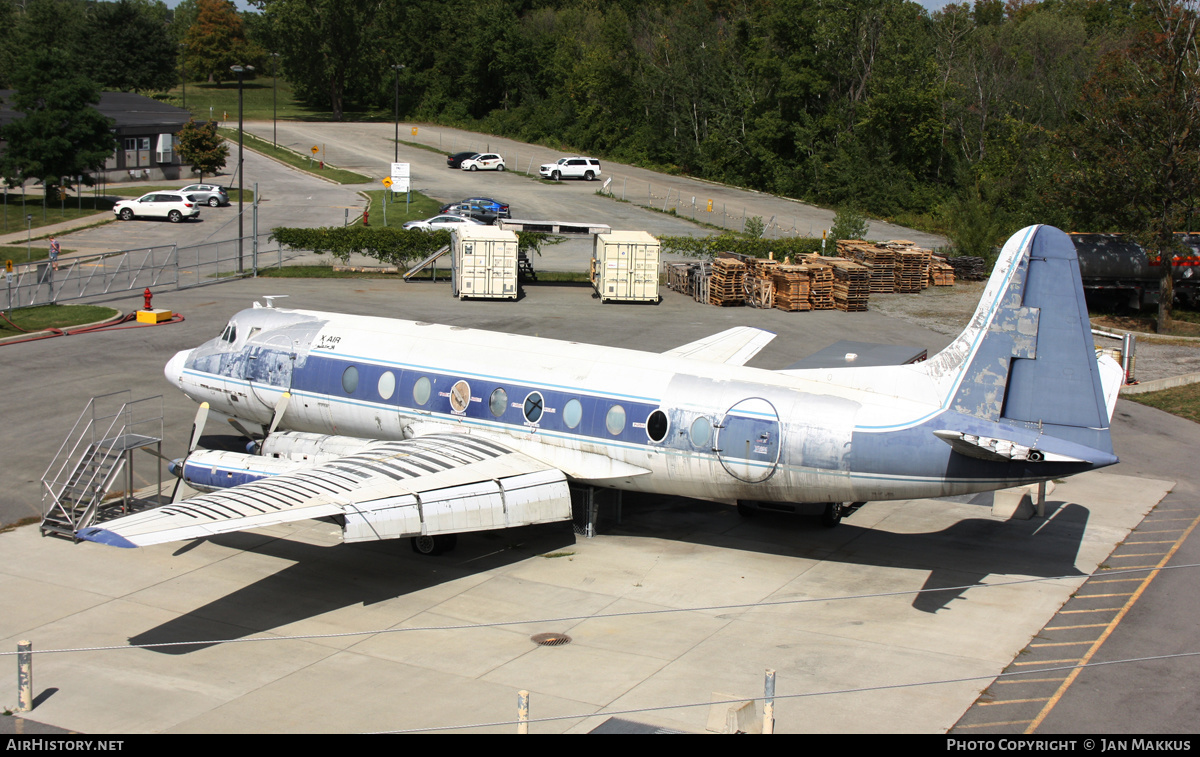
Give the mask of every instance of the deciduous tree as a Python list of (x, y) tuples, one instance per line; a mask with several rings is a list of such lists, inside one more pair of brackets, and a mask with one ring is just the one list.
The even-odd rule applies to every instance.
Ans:
[(217, 133), (217, 124), (214, 120), (198, 124), (194, 118), (188, 121), (178, 134), (179, 140), (179, 152), (182, 161), (192, 167), (193, 171), (199, 172), (201, 182), (206, 173), (214, 174), (220, 169), (225, 167), (229, 154), (229, 147)]

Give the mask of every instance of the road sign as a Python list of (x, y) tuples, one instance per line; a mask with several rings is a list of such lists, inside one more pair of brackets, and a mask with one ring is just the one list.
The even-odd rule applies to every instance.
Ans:
[(418, 127), (415, 126), (411, 128), (411, 133), (413, 136), (417, 136), (418, 132)]
[(12, 273), (13, 269), (13, 261), (9, 258), (6, 262), (6, 272)]
[(381, 181), (384, 186), (389, 188), (392, 187), (393, 183), (392, 179), (385, 177)]
[(391, 185), (392, 192), (408, 192), (410, 189), (410, 163), (392, 163), (390, 172), (392, 185)]
[(320, 150), (319, 146), (315, 145), (311, 147), (311, 154), (316, 155)]

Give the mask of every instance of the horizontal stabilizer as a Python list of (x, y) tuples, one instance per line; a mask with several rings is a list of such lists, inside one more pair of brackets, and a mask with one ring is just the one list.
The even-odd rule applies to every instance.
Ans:
[(744, 365), (777, 336), (771, 332), (751, 327), (742, 326), (732, 328), (714, 335), (686, 344), (663, 353), (670, 356), (702, 360), (733, 365)]

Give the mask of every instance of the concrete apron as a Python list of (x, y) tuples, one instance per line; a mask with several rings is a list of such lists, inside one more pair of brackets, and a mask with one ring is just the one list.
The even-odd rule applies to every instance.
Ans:
[[(1172, 486), (1170, 482), (1091, 472), (1067, 480), (1049, 496), (1046, 519), (1004, 521), (979, 504), (934, 500), (869, 503), (833, 530), (795, 516), (742, 519), (730, 508), (683, 501), (625, 501), (622, 526), (606, 535), (573, 541), (569, 530), (497, 532), (460, 537), (458, 550), (440, 558), (417, 557), (403, 541), (341, 546), (336, 525), (312, 520), (204, 541), (125, 550), (40, 537), (36, 525), (0, 534), (0, 651), (16, 652), (18, 639), (31, 639), (34, 651), (174, 640), (209, 640), (437, 627), (558, 618), (510, 625), (210, 645), (166, 651), (123, 649), (35, 655), (33, 720), (85, 733), (182, 732), (366, 732), (513, 721), (517, 715), (517, 690), (528, 690), (531, 719), (713, 701), (715, 692), (760, 699), (765, 669), (776, 669), (775, 732), (945, 732)], [(627, 713), (626, 719), (697, 733), (724, 718), (728, 705)], [(607, 719), (604, 715), (531, 724), (530, 732), (587, 732)], [(17, 702), (15, 663), (0, 666), (0, 700)], [(538, 647), (529, 636), (547, 630), (571, 635), (568, 646)], [(967, 678), (974, 680), (818, 696), (790, 696)], [(515, 733), (508, 724), (464, 730)], [(979, 583), (975, 588), (927, 591)]]

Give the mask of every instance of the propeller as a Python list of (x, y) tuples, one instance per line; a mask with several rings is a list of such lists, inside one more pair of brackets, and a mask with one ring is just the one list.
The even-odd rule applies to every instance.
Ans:
[(209, 411), (209, 403), (205, 402), (199, 406), (193, 423), (188, 450), (184, 457), (179, 460), (178, 465), (175, 471), (178, 477), (170, 499), (172, 503), (176, 501), (179, 487), (183, 480), (187, 460), (197, 447), (206, 423)]
[(263, 439), (273, 433), (278, 427), (283, 418), (291, 398), (290, 392), (284, 392), (277, 401), (269, 424), (263, 425), (262, 432), (257, 434), (250, 431), (235, 418), (227, 418), (228, 422), (246, 438), (255, 444), (248, 445), (247, 449), (256, 453), (261, 450), (261, 444)]

